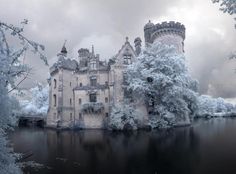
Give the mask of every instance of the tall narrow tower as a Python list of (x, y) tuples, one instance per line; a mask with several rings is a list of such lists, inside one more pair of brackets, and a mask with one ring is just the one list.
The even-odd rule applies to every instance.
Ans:
[(137, 56), (141, 53), (141, 42), (142, 42), (140, 38), (141, 37), (137, 37), (134, 41), (135, 47), (135, 52)]
[(155, 25), (149, 21), (144, 27), (144, 32), (145, 42), (146, 46), (155, 42), (158, 42), (169, 45), (174, 45), (177, 49), (180, 52), (184, 52), (184, 48), (185, 30), (185, 26), (182, 24), (181, 23), (172, 21), (168, 22), (164, 22), (156, 24)]

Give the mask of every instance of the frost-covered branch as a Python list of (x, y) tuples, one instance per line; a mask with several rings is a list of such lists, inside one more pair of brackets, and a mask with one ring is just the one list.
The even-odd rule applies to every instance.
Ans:
[[(40, 59), (42, 59), (47, 65), (47, 59), (42, 53), (44, 46), (35, 42), (30, 40), (23, 35), (24, 29), (24, 25), (29, 22), (25, 19), (22, 23), (23, 25), (22, 27), (18, 27), (6, 23), (0, 22), (0, 84), (0, 144), (0, 174), (12, 173), (16, 174), (21, 173), (20, 169), (16, 165), (12, 149), (7, 148), (7, 143), (5, 135), (5, 130), (12, 127), (11, 126), (16, 120), (15, 116), (18, 111), (19, 113), (19, 103), (15, 99), (7, 94), (17, 88), (20, 83), (27, 78), (30, 68), (21, 61), (20, 59), (25, 53), (28, 49), (32, 49), (33, 52), (39, 55)], [(8, 42), (10, 36), (11, 37), (20, 43), (18, 44), (13, 44), (12, 42)], [(15, 84), (16, 79), (23, 75), (25, 75), (21, 81)], [(8, 89), (11, 88), (11, 90)]]
[[(221, 7), (220, 6), (220, 10), (224, 12), (224, 13), (228, 13), (230, 15), (235, 15), (236, 13), (236, 0), (212, 0), (213, 3), (219, 3)], [(236, 20), (236, 16), (234, 19)], [(235, 27), (236, 29), (236, 25), (235, 23)]]

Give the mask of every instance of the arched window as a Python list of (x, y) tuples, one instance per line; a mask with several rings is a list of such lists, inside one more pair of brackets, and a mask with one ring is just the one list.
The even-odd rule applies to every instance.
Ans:
[(54, 90), (57, 86), (57, 82), (55, 78), (54, 81)]
[(70, 105), (72, 105), (72, 99), (70, 97)]
[(55, 93), (53, 96), (53, 101), (55, 107), (57, 104), (57, 98)]

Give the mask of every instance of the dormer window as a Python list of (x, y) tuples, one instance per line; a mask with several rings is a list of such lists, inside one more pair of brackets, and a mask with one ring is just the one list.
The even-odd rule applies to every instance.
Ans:
[(128, 65), (131, 64), (131, 55), (125, 55), (123, 56), (124, 62), (124, 64)]
[(90, 63), (90, 69), (92, 70), (96, 70), (96, 60), (92, 60)]

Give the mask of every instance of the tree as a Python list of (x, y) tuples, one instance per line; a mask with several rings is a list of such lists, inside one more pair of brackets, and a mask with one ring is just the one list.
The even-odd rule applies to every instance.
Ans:
[(108, 124), (108, 128), (112, 130), (127, 130), (131, 129), (134, 130), (138, 129), (142, 118), (141, 114), (135, 110), (128, 100), (125, 100), (124, 102), (112, 107), (112, 110), (109, 119)]
[(213, 98), (210, 96), (206, 95), (202, 95), (198, 97), (198, 108), (197, 115), (198, 117), (213, 116), (217, 114), (215, 113), (221, 113), (221, 115), (227, 115), (231, 116), (231, 115), (235, 110), (234, 104), (228, 103), (222, 98)]
[[(231, 15), (235, 15), (236, 13), (236, 0), (212, 0), (213, 3), (220, 3), (221, 8), (219, 9), (225, 13), (227, 13)], [(236, 25), (235, 23), (235, 27), (236, 29)], [(234, 18), (235, 19), (236, 21), (236, 18)]]
[[(18, 167), (15, 163), (14, 155), (11, 149), (7, 147), (7, 142), (5, 134), (6, 129), (10, 128), (15, 119), (13, 104), (13, 100), (9, 95), (9, 93), (16, 89), (21, 82), (26, 79), (31, 69), (20, 61), (20, 59), (29, 48), (35, 53), (37, 53), (42, 60), (47, 64), (47, 60), (45, 56), (40, 52), (44, 50), (44, 46), (35, 42), (30, 40), (23, 35), (24, 27), (29, 21), (25, 20), (21, 23), (21, 27), (17, 27), (13, 25), (10, 25), (6, 23), (0, 22), (0, 83), (0, 136), (0, 173), (3, 174), (10, 173), (14, 174), (21, 173), (20, 169)], [(13, 37), (18, 43), (14, 46), (13, 42), (9, 42), (9, 37)], [(16, 84), (15, 83), (16, 79), (23, 76), (23, 79)], [(15, 46), (19, 44), (21, 46)]]
[(20, 101), (21, 109), (21, 114), (30, 116), (31, 115), (35, 116), (36, 115), (41, 115), (45, 116), (47, 113), (49, 102), (49, 88), (48, 86), (44, 86), (40, 83), (38, 83), (35, 87), (31, 88), (30, 91), (31, 95), (29, 100), (22, 100)]
[(189, 73), (185, 62), (185, 58), (183, 54), (177, 52), (175, 47), (166, 45), (159, 43), (154, 43), (149, 47), (138, 57), (136, 62), (128, 66), (126, 73), (127, 84), (126, 89), (132, 92), (133, 100), (139, 100), (140, 97), (144, 101), (149, 112), (149, 121), (150, 125), (154, 128), (159, 127), (166, 127), (185, 124), (190, 124), (192, 119), (196, 113), (197, 103), (197, 88), (198, 84), (196, 80), (192, 79)]
[[(231, 15), (235, 15), (236, 13), (236, 0), (212, 0), (213, 3), (220, 3), (221, 8), (219, 9), (225, 13), (227, 13)], [(229, 56), (230, 59), (235, 59), (236, 57), (236, 52), (234, 52), (236, 51), (232, 52)], [(236, 16), (234, 19), (236, 20)], [(235, 23), (235, 27), (236, 29), (236, 25)]]
[[(231, 15), (235, 15), (236, 13), (236, 0), (212, 0), (213, 3), (220, 3), (221, 8), (219, 9), (225, 13), (227, 13)], [(235, 23), (235, 27), (236, 29), (236, 25)], [(236, 18), (234, 18), (235, 19), (236, 21)]]

